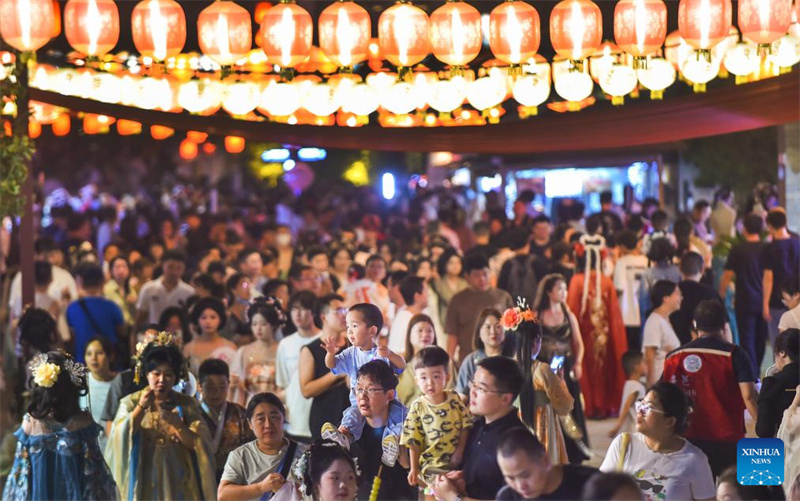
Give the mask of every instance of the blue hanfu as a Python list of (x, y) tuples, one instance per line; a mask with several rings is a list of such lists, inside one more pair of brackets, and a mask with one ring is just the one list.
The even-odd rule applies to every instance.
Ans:
[(88, 412), (82, 412), (65, 423), (49, 420), (37, 420), (26, 413), (21, 427), (15, 433), (18, 441), (13, 465), (5, 485), (3, 500), (118, 500), (117, 487), (98, 444), (98, 436), (101, 430)]

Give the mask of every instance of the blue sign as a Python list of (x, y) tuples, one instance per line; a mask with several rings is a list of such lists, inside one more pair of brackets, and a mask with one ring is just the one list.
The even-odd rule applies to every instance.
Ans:
[(744, 438), (737, 443), (737, 478), (740, 485), (782, 485), (785, 473), (784, 460), (784, 444), (782, 440), (774, 438)]

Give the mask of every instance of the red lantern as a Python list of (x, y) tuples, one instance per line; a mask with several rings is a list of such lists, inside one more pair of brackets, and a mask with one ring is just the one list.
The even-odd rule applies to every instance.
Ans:
[(408, 3), (397, 3), (384, 11), (381, 15), (378, 22), (379, 49), (382, 56), (395, 66), (403, 68), (412, 66), (422, 61), (431, 51), (429, 32), (430, 21), (426, 13), (421, 9)]
[(52, 0), (54, 16), (53, 28), (51, 34), (51, 38), (57, 38), (61, 33), (61, 8), (58, 0)]
[(208, 138), (208, 134), (203, 132), (197, 131), (187, 131), (187, 139), (197, 144), (205, 142)]
[(264, 16), (269, 9), (273, 6), (270, 2), (260, 2), (256, 4), (253, 20), (256, 24), (260, 24), (263, 22)]
[(679, 32), (686, 43), (697, 49), (706, 51), (712, 48), (728, 36), (731, 25), (732, 13), (732, 8), (730, 0), (681, 0), (679, 6), (679, 15), (678, 20)]
[(28, 132), (30, 139), (36, 139), (41, 135), (42, 129), (42, 124), (37, 121), (32, 119), (29, 121)]
[(52, 123), (52, 131), (55, 136), (65, 136), (69, 134), (71, 127), (71, 122), (69, 114), (63, 113)]
[(435, 57), (445, 63), (455, 67), (463, 67), (473, 60), (479, 53), (482, 45), (481, 18), (479, 11), (472, 6), (462, 1), (450, 1), (435, 10), (431, 15), (431, 37), (432, 51)]
[(371, 23), (368, 11), (351, 1), (338, 1), (324, 9), (320, 15), (318, 23), (320, 46), (326, 56), (338, 66), (346, 68), (350, 68), (356, 64), (367, 59), (369, 52), (369, 42), (371, 34)]
[(88, 56), (101, 56), (109, 52), (118, 42), (120, 30), (118, 8), (113, 0), (68, 0), (64, 12), (65, 35), (70, 45), (77, 51)]
[(246, 56), (252, 47), (251, 19), (248, 10), (233, 2), (226, 0), (217, 0), (200, 13), (197, 20), (198, 34), (198, 40), (201, 51), (222, 66), (231, 66)]
[(562, 0), (553, 8), (550, 18), (550, 34), (552, 46), (556, 53), (568, 59), (575, 61), (584, 59), (595, 52), (599, 47), (602, 41), (602, 15), (598, 6), (590, 0)]
[(158, 140), (162, 140), (170, 137), (175, 133), (174, 129), (165, 126), (157, 125), (153, 125), (151, 128), (151, 134), (152, 138)]
[(181, 52), (186, 40), (186, 22), (183, 8), (174, 0), (142, 0), (133, 10), (131, 17), (133, 42), (136, 48), (142, 56), (146, 56), (158, 61), (162, 61)]
[(537, 53), (541, 41), (540, 25), (540, 16), (534, 7), (522, 1), (509, 1), (499, 5), (490, 13), (490, 47), (493, 54), (500, 60), (512, 65), (518, 65), (527, 61)]
[(738, 23), (743, 37), (763, 47), (768, 46), (773, 42), (785, 35), (791, 25), (792, 9), (792, 0), (738, 0)]
[(49, 41), (54, 30), (54, 12), (51, 0), (0, 0), (0, 34), (6, 43), (21, 51), (35, 51), (43, 46)]
[(264, 14), (260, 28), (261, 47), (269, 62), (287, 68), (292, 68), (307, 59), (310, 53), (313, 40), (313, 22), (309, 13), (303, 8), (293, 3), (281, 3), (271, 8)]
[(141, 133), (142, 124), (138, 122), (127, 120), (121, 119), (116, 122), (117, 133), (123, 136), (132, 135)]
[(198, 153), (198, 145), (194, 142), (187, 138), (183, 140), (180, 144), (179, 149), (179, 154), (181, 159), (186, 160), (192, 160), (197, 157)]
[(667, 31), (667, 9), (663, 0), (620, 0), (615, 7), (614, 16), (614, 34), (616, 42), (621, 49), (634, 57), (634, 66), (638, 68), (640, 61), (660, 49), (666, 39)]
[(226, 136), (224, 141), (225, 145), (226, 151), (233, 154), (240, 153), (244, 150), (245, 144), (245, 139), (241, 137), (233, 136)]

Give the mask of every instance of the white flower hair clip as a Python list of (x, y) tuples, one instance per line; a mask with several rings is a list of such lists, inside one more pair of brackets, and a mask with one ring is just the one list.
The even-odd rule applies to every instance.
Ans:
[(46, 354), (39, 354), (33, 359), (29, 365), (29, 368), (33, 376), (33, 383), (41, 387), (51, 388), (57, 381), (61, 371), (61, 367), (55, 364), (48, 362), (48, 358)]

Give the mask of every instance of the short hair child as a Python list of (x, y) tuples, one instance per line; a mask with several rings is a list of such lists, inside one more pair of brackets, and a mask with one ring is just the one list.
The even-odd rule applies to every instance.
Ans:
[(437, 346), (428, 346), (419, 350), (414, 356), (412, 362), (417, 383), (423, 393), (411, 405), (404, 425), (400, 444), (408, 446), (411, 463), (408, 478), (410, 485), (421, 485), (430, 488), (437, 475), (458, 467), (463, 458), (471, 417), (469, 411), (456, 392), (446, 388), (450, 362), (450, 358), (445, 350)]

